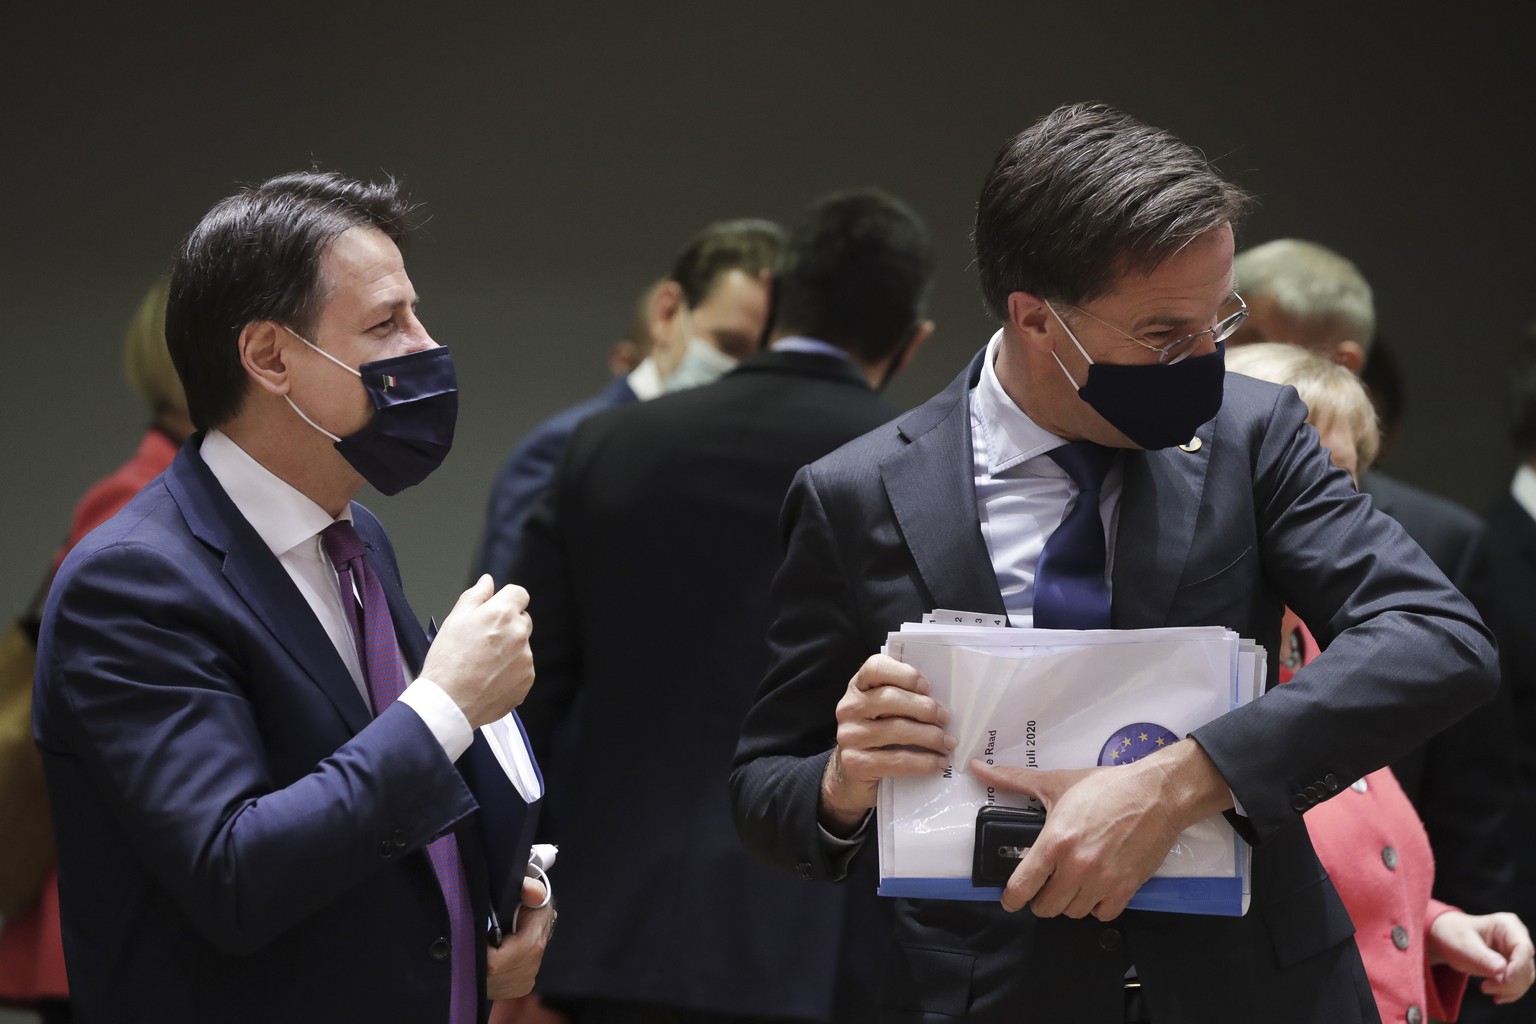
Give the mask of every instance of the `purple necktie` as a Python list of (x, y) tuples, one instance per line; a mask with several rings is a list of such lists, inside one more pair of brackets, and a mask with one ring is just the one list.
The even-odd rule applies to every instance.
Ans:
[[(381, 714), (406, 688), (392, 620), (381, 585), (368, 563), (363, 542), (351, 523), (340, 519), (321, 532), (322, 543), (336, 569), (342, 605), (347, 614), (367, 681), (375, 715)], [(427, 849), (447, 906), (450, 928), (451, 986), (448, 1024), (473, 1024), (478, 1018), (478, 990), (475, 982), (476, 956), (474, 944), (473, 913), (454, 834), (450, 832), (428, 844)]]
[(1064, 445), (1047, 454), (1065, 470), (1079, 491), (1077, 503), (1047, 540), (1041, 554), (1035, 580), (1033, 626), (1043, 628), (1094, 629), (1110, 627), (1110, 597), (1106, 581), (1106, 543), (1100, 507), (1100, 488), (1117, 451), (1081, 440)]

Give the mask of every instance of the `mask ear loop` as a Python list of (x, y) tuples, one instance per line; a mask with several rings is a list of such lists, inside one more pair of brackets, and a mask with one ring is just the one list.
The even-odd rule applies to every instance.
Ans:
[[(527, 870), (544, 885), (544, 898), (539, 904), (526, 908), (532, 910), (541, 909), (549, 905), (552, 900), (552, 885), (545, 870), (538, 864), (530, 862)], [(524, 906), (521, 902), (514, 908), (512, 921), (511, 932), (516, 933), (518, 919)]]
[(294, 337), (324, 357), (348, 372), (362, 379), (360, 371), (350, 366), (302, 336), (285, 325), (279, 325)]
[[(313, 350), (355, 376), (361, 378), (361, 373), (335, 357), (299, 334), (286, 325), (280, 324), (284, 330)], [(293, 410), (309, 425), (335, 443), (341, 443), (341, 438), (322, 427), (301, 410), (286, 393), (284, 398)]]
[(543, 886), (545, 891), (544, 899), (537, 905), (528, 909), (541, 909), (549, 904), (552, 899), (552, 883), (543, 867), (532, 862), (529, 866)]
[[(1076, 337), (1074, 333), (1061, 317), (1048, 300), (1044, 300), (1046, 307), (1050, 310), (1070, 339), (1091, 367), (1095, 363)], [(1053, 346), (1051, 353), (1056, 362), (1075, 390), (1081, 390), (1081, 386), (1075, 380), (1060, 359)]]
[(342, 439), (319, 425), (299, 408), (288, 395), (283, 396), (295, 413), (314, 429), (322, 434), (334, 442), (339, 444)]

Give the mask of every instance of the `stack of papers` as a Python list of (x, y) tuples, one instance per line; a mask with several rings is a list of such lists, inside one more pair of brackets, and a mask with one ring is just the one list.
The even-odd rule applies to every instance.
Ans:
[[(987, 789), (967, 768), (973, 758), (1000, 765), (1046, 769), (1113, 767), (1150, 754), (1263, 693), (1267, 658), (1261, 647), (1222, 627), (1084, 631), (1007, 628), (1003, 619), (938, 611), (888, 637), (885, 653), (919, 669), (932, 685), (932, 695), (952, 713), (946, 730), (959, 741), (951, 764), (940, 775), (882, 780), (877, 817), (882, 896), (995, 901), (1003, 890), (971, 885), (976, 813), (983, 806), (1039, 806), (1023, 795)], [(1163, 864), (1130, 901), (1131, 909), (1238, 916), (1248, 908), (1251, 850), (1222, 816), (1214, 816), (1182, 832)]]
[(525, 803), (532, 804), (543, 796), (543, 783), (534, 761), (526, 735), (514, 714), (509, 714), (482, 727), (481, 731), (502, 770)]

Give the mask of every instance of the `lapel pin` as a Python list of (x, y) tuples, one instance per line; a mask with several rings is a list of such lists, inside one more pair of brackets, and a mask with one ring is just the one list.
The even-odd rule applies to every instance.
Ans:
[(1194, 453), (1199, 451), (1204, 444), (1198, 435), (1193, 437), (1187, 442), (1178, 446), (1180, 450), (1189, 453)]

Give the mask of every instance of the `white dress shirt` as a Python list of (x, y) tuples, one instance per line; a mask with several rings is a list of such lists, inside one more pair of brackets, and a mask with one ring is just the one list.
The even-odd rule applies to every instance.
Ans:
[(1511, 493), (1514, 499), (1532, 519), (1536, 519), (1536, 470), (1528, 464), (1523, 464), (1517, 469), (1511, 485)]
[[(1078, 493), (1068, 474), (1047, 453), (1068, 443), (1033, 422), (1004, 391), (993, 367), (1003, 338), (1001, 329), (989, 341), (980, 380), (969, 396), (977, 508), (980, 526), (1012, 627), (1032, 627), (1036, 572), (1044, 543), (1076, 504)], [(1099, 505), (1106, 532), (1106, 584), (1112, 570), (1123, 471), (1117, 459), (1101, 487)]]
[[(318, 619), (351, 674), (365, 708), (373, 707), (348, 618), (341, 600), (336, 569), (323, 548), (320, 533), (334, 522), (327, 512), (302, 493), (264, 467), (221, 431), (211, 430), (202, 443), (200, 456), (238, 509), (272, 551)], [(470, 746), (474, 732), (455, 702), (434, 682), (420, 676), (408, 685), (399, 699), (419, 715), (451, 760), (457, 760)], [(350, 506), (340, 517), (351, 522)], [(402, 662), (403, 676), (410, 678), (409, 667)]]
[(647, 401), (660, 396), (665, 390), (664, 384), (653, 356), (646, 356), (627, 377), (626, 382), (640, 401)]

